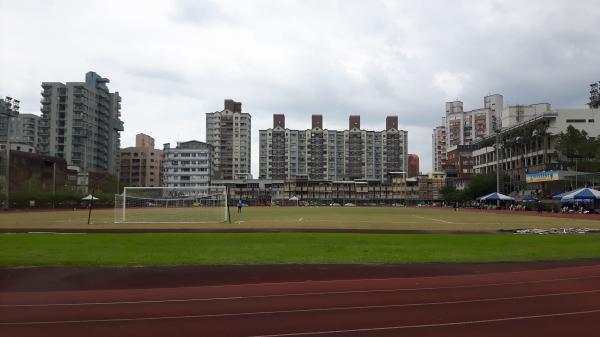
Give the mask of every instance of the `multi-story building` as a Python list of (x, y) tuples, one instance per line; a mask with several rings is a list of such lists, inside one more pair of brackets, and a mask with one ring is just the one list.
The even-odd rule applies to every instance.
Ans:
[(162, 173), (162, 186), (169, 187), (200, 187), (209, 186), (211, 181), (211, 163), (213, 151), (213, 147), (209, 144), (194, 140), (184, 142), (178, 142), (176, 148), (171, 148), (169, 143), (164, 144), (163, 152)]
[(341, 131), (324, 129), (321, 115), (312, 115), (312, 128), (307, 130), (292, 130), (285, 127), (285, 115), (276, 113), (273, 117), (273, 127), (266, 130), (260, 130), (260, 148), (259, 175), (261, 179), (298, 179), (321, 180), (347, 180), (366, 179), (383, 181), (390, 172), (406, 172), (408, 163), (407, 152), (407, 132), (398, 128), (398, 120), (396, 116), (389, 116), (386, 120), (386, 131), (376, 131), (364, 130), (360, 128), (360, 116), (350, 116), (348, 130)]
[(436, 172), (441, 172), (446, 162), (447, 156), (446, 157), (447, 143), (447, 130), (445, 124), (445, 118), (444, 116), (441, 126), (436, 127), (433, 131), (432, 136), (432, 170)]
[(473, 169), (475, 174), (495, 172), (498, 163), (502, 172), (509, 177), (510, 181), (505, 192), (524, 187), (527, 173), (531, 173), (557, 169), (561, 167), (560, 162), (569, 154), (561, 154), (556, 149), (557, 135), (566, 131), (569, 125), (586, 132), (592, 137), (600, 137), (600, 113), (600, 109), (556, 109), (541, 113), (520, 123), (502, 129), (499, 135), (500, 143), (499, 156), (496, 155), (496, 137), (492, 136), (482, 139), (476, 143), (478, 149), (473, 151), (474, 165)]
[(467, 145), (456, 145), (447, 149), (447, 160), (443, 168), (447, 176), (448, 185), (452, 186), (459, 190), (463, 190), (470, 181), (474, 172), (473, 167), (474, 163), (473, 158), (473, 151), (479, 147), (473, 144)]
[(213, 185), (228, 187), (229, 197), (230, 202), (240, 199), (251, 205), (285, 205), (289, 206), (304, 205), (340, 205), (349, 204), (369, 206), (411, 204), (437, 202), (442, 200), (441, 188), (445, 185), (445, 175), (441, 173), (423, 174), (413, 178), (407, 178), (405, 172), (394, 172), (389, 175), (389, 179), (385, 181), (370, 180), (338, 181), (298, 179), (258, 179), (218, 180), (212, 181)]
[(441, 192), (442, 187), (446, 186), (446, 174), (442, 172), (434, 172), (432, 173), (424, 174), (417, 176), (418, 188), (418, 200), (427, 201), (438, 201), (443, 199), (443, 196)]
[(415, 177), (420, 174), (419, 161), (419, 156), (415, 154), (409, 154), (408, 157), (408, 177)]
[(11, 130), (13, 141), (16, 141), (18, 143), (23, 144), (32, 148), (39, 152), (40, 139), (39, 138), (39, 130), (41, 121), (41, 117), (37, 115), (28, 113), (21, 113), (16, 119), (16, 123), (13, 130)]
[(120, 133), (123, 129), (123, 123), (120, 119), (121, 98), (118, 92), (110, 92), (107, 86), (109, 80), (100, 76), (94, 72), (87, 72), (85, 78), (85, 82), (42, 82), (41, 103), (42, 120), (40, 124), (40, 152), (64, 158), (69, 165), (80, 167), (84, 171), (117, 173), (119, 166)]
[(501, 115), (501, 128), (508, 128), (531, 119), (539, 115), (551, 110), (551, 105), (548, 103), (536, 103), (538, 104), (523, 105), (519, 105), (509, 106), (503, 109)]
[(0, 98), (0, 143), (5, 143), (9, 140), (12, 141), (13, 136), (19, 114), (20, 105), (20, 101), (7, 96), (5, 99)]
[(123, 186), (154, 187), (161, 186), (160, 181), (163, 155), (163, 151), (159, 149), (155, 149), (154, 139), (150, 136), (142, 133), (136, 135), (136, 143), (135, 147), (129, 147), (120, 150), (120, 181)]
[(214, 151), (212, 174), (215, 179), (224, 179), (226, 180), (249, 177), (251, 174), (251, 115), (247, 113), (242, 113), (242, 103), (227, 99), (224, 103), (224, 110), (206, 114), (206, 137), (207, 143), (213, 147)]
[(470, 144), (491, 134), (499, 127), (499, 122), (500, 114), (503, 109), (503, 96), (499, 94), (484, 96), (484, 107), (479, 109), (468, 111), (463, 111), (463, 102), (460, 101), (448, 102), (446, 104), (445, 126), (447, 131), (447, 138), (446, 142), (447, 146)]

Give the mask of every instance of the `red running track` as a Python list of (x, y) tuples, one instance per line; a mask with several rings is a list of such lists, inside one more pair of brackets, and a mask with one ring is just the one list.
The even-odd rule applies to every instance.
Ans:
[(0, 336), (211, 336), (447, 336), (600, 336), (600, 265), (595, 265), (539, 270), (449, 276), (293, 282), (169, 288), (25, 292), (0, 292)]

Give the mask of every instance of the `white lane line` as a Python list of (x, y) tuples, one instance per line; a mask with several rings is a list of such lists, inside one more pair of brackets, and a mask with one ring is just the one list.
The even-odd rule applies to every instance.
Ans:
[(71, 306), (115, 305), (134, 304), (167, 303), (190, 302), (215, 301), (226, 300), (260, 299), (269, 298), (294, 297), (330, 295), (364, 294), (367, 293), (385, 293), (432, 290), (462, 289), (521, 285), (534, 284), (554, 282), (575, 281), (600, 278), (600, 274), (596, 276), (548, 279), (544, 280), (481, 284), (437, 287), (404, 288), (386, 289), (359, 290), (347, 291), (321, 292), (294, 293), (280, 294), (258, 295), (203, 298), (172, 299), (154, 300), (124, 301), (98, 302), (62, 303), (23, 304), (0, 304), (0, 308), (25, 307), (48, 307)]
[(442, 323), (427, 324), (415, 325), (395, 326), (372, 328), (337, 330), (306, 332), (292, 333), (263, 335), (247, 336), (250, 337), (279, 337), (302, 336), (345, 333), (366, 332), (382, 331), (391, 330), (412, 329), (437, 327), (469, 325), (521, 320), (533, 319), (540, 318), (559, 317), (580, 315), (596, 313), (600, 313), (600, 309), (593, 310), (569, 312), (523, 316), (509, 317), (483, 320), (465, 321)]
[(454, 224), (454, 222), (452, 222), (444, 220), (432, 218), (428, 218), (415, 215), (413, 215), (414, 217), (427, 220), (439, 222), (450, 224)]
[(392, 308), (415, 307), (456, 304), (463, 304), (526, 299), (565, 296), (587, 294), (600, 293), (600, 289), (584, 291), (556, 293), (533, 295), (493, 298), (478, 299), (472, 300), (449, 301), (418, 303), (382, 305), (317, 308), (268, 311), (233, 313), (190, 315), (148, 317), (126, 318), (94, 319), (78, 320), (48, 321), (10, 322), (0, 322), (0, 326), (7, 325), (31, 325), (54, 324), (94, 323), (133, 321), (149, 321), (164, 320), (187, 319), (212, 318), (239, 316), (248, 316), (313, 312), (343, 311), (354, 310), (367, 310)]

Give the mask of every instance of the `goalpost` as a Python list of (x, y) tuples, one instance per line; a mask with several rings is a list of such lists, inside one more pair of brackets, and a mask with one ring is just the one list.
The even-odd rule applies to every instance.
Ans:
[(209, 186), (205, 187), (125, 187), (122, 194), (115, 195), (115, 206), (114, 223), (214, 223), (228, 221), (228, 208), (227, 191), (225, 186)]

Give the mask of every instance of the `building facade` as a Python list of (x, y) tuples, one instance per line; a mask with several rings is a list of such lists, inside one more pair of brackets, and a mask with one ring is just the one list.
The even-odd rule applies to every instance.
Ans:
[(551, 105), (548, 103), (540, 103), (536, 104), (524, 105), (519, 105), (509, 106), (503, 109), (501, 116), (501, 128), (508, 128), (534, 118), (535, 117), (551, 110)]
[(447, 132), (445, 124), (445, 116), (443, 119), (442, 125), (437, 127), (433, 130), (432, 137), (432, 170), (436, 172), (440, 172), (442, 171), (447, 159), (446, 150), (447, 152)]
[(445, 126), (447, 131), (447, 138), (446, 142), (447, 146), (470, 144), (478, 140), (493, 134), (495, 130), (499, 127), (499, 121), (500, 115), (503, 109), (503, 96), (498, 94), (484, 96), (484, 107), (477, 109), (468, 111), (464, 111), (462, 101), (446, 102)]
[(404, 172), (390, 174), (389, 179), (385, 182), (370, 180), (338, 181), (330, 181), (299, 179), (251, 179), (229, 180), (212, 180), (213, 185), (228, 187), (229, 199), (231, 204), (240, 199), (249, 205), (258, 206), (269, 206), (273, 205), (286, 206), (321, 205), (347, 205), (370, 206), (413, 205), (421, 203), (438, 203), (442, 201), (441, 189), (445, 184), (445, 175), (441, 173), (419, 175), (413, 178), (406, 178)]
[(35, 152), (39, 152), (40, 140), (39, 134), (40, 129), (41, 117), (37, 115), (28, 113), (21, 113), (16, 119), (16, 123), (14, 127), (14, 131), (11, 130), (13, 141), (27, 146), (31, 148), (35, 149)]
[(390, 172), (406, 172), (408, 164), (407, 143), (407, 132), (398, 128), (398, 119), (395, 115), (386, 118), (386, 130), (380, 131), (373, 131), (361, 129), (360, 124), (360, 116), (350, 116), (348, 130), (324, 130), (322, 115), (312, 115), (312, 128), (307, 130), (293, 130), (285, 127), (285, 115), (276, 113), (273, 117), (273, 128), (259, 131), (260, 137), (259, 178), (264, 179), (293, 179), (326, 180), (334, 181), (343, 180), (369, 179), (383, 181)]
[(408, 157), (408, 177), (415, 177), (420, 174), (419, 160), (419, 156), (415, 154), (409, 154)]
[(161, 181), (160, 183), (163, 155), (163, 151), (159, 149), (155, 149), (154, 139), (150, 136), (145, 134), (136, 134), (136, 146), (121, 149), (120, 158), (120, 180), (122, 185), (126, 186), (149, 187), (156, 187), (161, 186)]
[(20, 101), (12, 98), (13, 97), (8, 97), (4, 98), (0, 98), (0, 143), (6, 143), (8, 140), (13, 141), (13, 134), (16, 127), (17, 121), (19, 114), (20, 105)]
[(120, 133), (123, 129), (123, 123), (120, 118), (121, 98), (118, 92), (110, 92), (107, 86), (109, 80), (100, 76), (94, 72), (87, 72), (85, 78), (85, 82), (43, 82), (42, 87), (40, 135), (40, 152), (53, 156), (57, 156), (65, 159), (69, 165), (80, 167), (83, 171), (102, 172), (117, 174), (119, 166)]
[(477, 142), (478, 149), (473, 151), (474, 164), (473, 168), (475, 174), (495, 172), (498, 164), (504, 175), (508, 176), (509, 181), (502, 184), (506, 185), (505, 192), (525, 188), (526, 174), (559, 169), (561, 160), (566, 155), (559, 153), (556, 149), (556, 136), (566, 131), (569, 125), (587, 132), (589, 136), (596, 137), (600, 136), (600, 109), (556, 109), (541, 113), (521, 123), (502, 129), (500, 133), (500, 145), (497, 157), (496, 152), (496, 137), (488, 137)]
[(224, 110), (206, 114), (206, 138), (207, 142), (214, 150), (212, 174), (214, 179), (236, 179), (240, 177), (250, 177), (251, 173), (251, 115), (247, 113), (242, 113), (242, 103), (227, 99), (224, 103)]
[(185, 142), (178, 142), (176, 148), (171, 148), (169, 143), (165, 144), (163, 150), (162, 173), (162, 186), (169, 187), (202, 187), (209, 186), (211, 181), (211, 174), (213, 147), (209, 144), (199, 141), (193, 140)]

